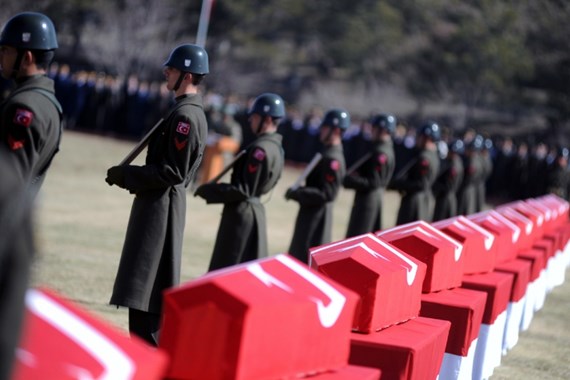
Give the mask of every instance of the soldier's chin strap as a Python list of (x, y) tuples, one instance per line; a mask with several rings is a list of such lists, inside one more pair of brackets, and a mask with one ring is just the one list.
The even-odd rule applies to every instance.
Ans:
[(176, 92), (179, 88), (184, 78), (184, 76), (188, 73), (181, 71), (179, 76), (177, 80), (173, 89), (174, 92)]
[(21, 49), (17, 49), (17, 55), (12, 68), (11, 78), (13, 79), (17, 79), (18, 74), (20, 70), (21, 62), (22, 62), (25, 51)]
[(332, 136), (334, 132), (335, 128), (333, 127), (329, 127), (329, 131), (325, 137), (323, 143), (326, 144), (330, 143), (331, 139), (332, 141)]
[(260, 135), (262, 131), (264, 122), (265, 121), (265, 117), (268, 117), (266, 116), (262, 116), (262, 117), (259, 124), (255, 134), (258, 135)]

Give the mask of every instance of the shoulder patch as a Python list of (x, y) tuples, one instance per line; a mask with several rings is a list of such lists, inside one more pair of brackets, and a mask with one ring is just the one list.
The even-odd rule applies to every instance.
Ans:
[(19, 108), (17, 108), (13, 120), (13, 124), (21, 125), (25, 127), (29, 127), (30, 126), (33, 119), (34, 114), (30, 110)]
[(382, 153), (378, 155), (377, 159), (380, 164), (385, 164), (387, 162), (387, 158), (386, 154)]
[(265, 159), (266, 155), (265, 151), (263, 149), (259, 148), (257, 148), (253, 153), (253, 157), (257, 160), (259, 161), (263, 161)]
[(184, 135), (188, 135), (190, 131), (191, 125), (188, 123), (183, 122), (179, 122), (176, 129), (176, 132), (181, 134)]
[(340, 164), (338, 160), (332, 160), (330, 163), (330, 168), (335, 171), (338, 171), (340, 167)]

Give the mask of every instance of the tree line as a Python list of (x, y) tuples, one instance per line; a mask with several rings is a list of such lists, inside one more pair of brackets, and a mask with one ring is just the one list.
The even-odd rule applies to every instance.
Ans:
[[(498, 128), (504, 131), (512, 125), (514, 133), (525, 128), (545, 131), (556, 140), (564, 139), (569, 122), (570, 51), (567, 47), (570, 34), (570, 3), (560, 0), (475, 0), (467, 2), (458, 0), (248, 0), (218, 0), (213, 2), (206, 44), (212, 68), (206, 85), (225, 93), (238, 93), (250, 95), (269, 90), (281, 93), (288, 102), (307, 106), (327, 102), (332, 106), (345, 104), (356, 113), (387, 111), (411, 118), (435, 117), (456, 128)], [(25, 10), (42, 11), (53, 19), (59, 34), (60, 48), (58, 59), (76, 66), (108, 72), (123, 76), (134, 74), (152, 81), (161, 75), (160, 67), (171, 49), (179, 43), (195, 42), (202, 1), (181, 2), (170, 0), (46, 0), (42, 1), (4, 0), (0, 20), (3, 24), (11, 14)]]

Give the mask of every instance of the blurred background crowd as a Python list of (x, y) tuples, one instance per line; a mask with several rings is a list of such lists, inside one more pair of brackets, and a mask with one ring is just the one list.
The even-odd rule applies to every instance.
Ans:
[[(172, 95), (166, 90), (164, 82), (140, 80), (135, 74), (124, 78), (95, 71), (71, 71), (69, 65), (52, 63), (49, 74), (55, 80), (56, 94), (63, 107), (66, 129), (131, 140), (139, 140), (164, 113), (172, 101)], [(531, 133), (515, 137), (478, 131), (470, 128), (459, 131), (436, 119), (442, 129), (442, 138), (438, 147), (440, 158), (445, 159), (453, 143), (459, 140), (464, 143), (459, 153), (466, 159), (468, 154), (488, 156), (492, 169), (476, 174), (487, 188), (487, 202), (493, 204), (536, 196), (553, 191), (568, 199), (568, 149), (560, 144), (547, 144), (541, 135)], [(236, 94), (221, 94), (207, 89), (204, 98), (208, 123), (210, 130), (208, 144), (215, 145), (222, 137), (231, 139), (237, 147), (245, 147), (253, 138), (247, 120), (247, 111), (253, 98)], [(291, 165), (301, 165), (307, 163), (319, 149), (318, 129), (325, 110), (317, 105), (303, 112), (294, 105), (287, 104), (287, 118), (281, 121), (278, 131), (282, 134), (286, 160)], [(344, 150), (348, 167), (357, 160), (367, 149), (371, 135), (370, 115), (352, 114), (352, 125), (344, 135)], [(398, 123), (393, 139), (396, 158), (396, 174), (414, 153), (416, 129), (423, 120), (410, 120), (396, 116)], [(10, 82), (2, 82), (2, 97), (10, 90)]]

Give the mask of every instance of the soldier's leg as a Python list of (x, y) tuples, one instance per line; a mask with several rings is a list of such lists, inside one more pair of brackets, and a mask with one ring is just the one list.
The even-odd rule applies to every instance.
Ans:
[(131, 308), (129, 308), (129, 331), (131, 336), (135, 335), (153, 346), (157, 346), (157, 333), (160, 327), (160, 315)]

